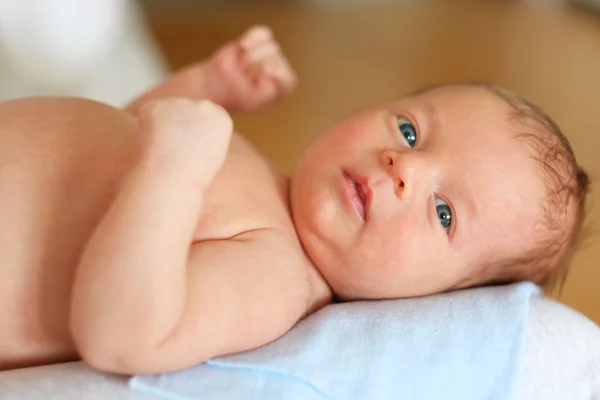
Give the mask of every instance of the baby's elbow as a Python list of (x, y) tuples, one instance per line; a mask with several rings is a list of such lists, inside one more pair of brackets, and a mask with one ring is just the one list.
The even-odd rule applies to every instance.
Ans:
[(108, 341), (81, 341), (76, 341), (80, 358), (92, 368), (100, 371), (124, 375), (153, 374), (171, 372), (203, 362), (210, 357), (191, 357), (191, 352), (177, 353), (155, 346), (145, 346), (138, 341), (134, 343), (124, 340), (109, 343)]
[(81, 359), (92, 368), (100, 371), (124, 375), (133, 375), (149, 373), (152, 368), (145, 362), (145, 358), (141, 351), (124, 350), (118, 347), (114, 347), (107, 349), (100, 346), (81, 346), (79, 352)]
[(85, 332), (81, 332), (72, 335), (80, 358), (88, 365), (94, 369), (105, 372), (126, 375), (132, 375), (146, 373), (143, 362), (144, 356), (144, 350), (137, 345), (128, 342), (124, 340), (108, 340), (102, 337)]
[(213, 352), (209, 353), (205, 348), (198, 349), (197, 342), (192, 343), (181, 341), (179, 336), (175, 335), (171, 340), (148, 340), (151, 336), (138, 330), (135, 334), (125, 333), (120, 334), (112, 330), (88, 329), (89, 325), (83, 329), (76, 329), (72, 325), (72, 336), (80, 358), (91, 367), (97, 370), (124, 375), (163, 373), (170, 372), (198, 364), (214, 356)]
[(141, 336), (126, 334), (122, 332), (117, 332), (113, 329), (105, 329), (101, 326), (85, 323), (74, 318), (71, 322), (71, 335), (79, 357), (92, 368), (105, 372), (126, 375), (144, 374), (148, 369), (147, 363), (148, 355), (152, 352)]

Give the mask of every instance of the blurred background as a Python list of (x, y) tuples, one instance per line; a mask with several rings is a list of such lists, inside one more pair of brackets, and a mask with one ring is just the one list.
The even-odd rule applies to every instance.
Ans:
[[(38, 94), (57, 94), (89, 97), (119, 106), (167, 76), (170, 71), (209, 56), (219, 46), (243, 33), (252, 24), (269, 24), (300, 77), (297, 92), (274, 107), (256, 114), (235, 116), (236, 127), (283, 170), (290, 172), (299, 156), (317, 134), (341, 118), (362, 107), (397, 98), (425, 85), (458, 80), (487, 80), (514, 90), (543, 108), (558, 122), (571, 142), (581, 164), (589, 171), (594, 192), (600, 170), (600, 0), (482, 0), (478, 1), (424, 0), (282, 0), (278, 1), (194, 0), (99, 0), (82, 2), (78, 0), (0, 0), (0, 99)], [(597, 196), (592, 192), (588, 222), (591, 233), (577, 254), (560, 300), (600, 323), (600, 247)]]

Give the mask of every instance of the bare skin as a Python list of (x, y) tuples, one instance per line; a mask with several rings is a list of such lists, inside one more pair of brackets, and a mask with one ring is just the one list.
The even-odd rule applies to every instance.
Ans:
[[(216, 102), (232, 110), (256, 110), (288, 94), (296, 80), (269, 31), (259, 27), (219, 50), (211, 60), (190, 67), (136, 101), (124, 112), (90, 101), (74, 99), (29, 99), (1, 103), (2, 125), (0, 132), (1, 263), (0, 281), (0, 370), (85, 358), (93, 366), (114, 372), (131, 373), (164, 371), (190, 365), (216, 355), (252, 348), (273, 340), (289, 329), (301, 316), (329, 301), (329, 293), (302, 251), (289, 215), (288, 181), (233, 130), (230, 117)], [(237, 187), (241, 195), (232, 197), (230, 187)]]
[(251, 349), (280, 337), (305, 315), (329, 303), (334, 295), (343, 300), (399, 298), (421, 296), (493, 282), (500, 272), (494, 267), (498, 260), (512, 260), (526, 253), (546, 231), (541, 204), (547, 193), (538, 163), (530, 155), (525, 142), (514, 139), (519, 127), (510, 122), (511, 108), (504, 100), (482, 88), (457, 85), (443, 87), (356, 113), (323, 133), (303, 155), (290, 182), (234, 131), (227, 110), (257, 110), (290, 93), (296, 79), (267, 28), (258, 28), (219, 50), (211, 60), (189, 67), (131, 104), (126, 112), (88, 101), (69, 99), (27, 99), (0, 103), (0, 308), (0, 369), (80, 358), (98, 369), (127, 374), (162, 372), (188, 367), (215, 356)]

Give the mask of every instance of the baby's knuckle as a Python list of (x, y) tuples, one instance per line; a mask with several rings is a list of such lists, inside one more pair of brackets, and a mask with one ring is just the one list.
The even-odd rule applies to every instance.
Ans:
[(226, 75), (230, 73), (233, 69), (235, 61), (233, 57), (234, 51), (233, 49), (225, 49), (225, 51), (220, 54), (214, 61), (213, 67), (215, 72), (220, 75)]

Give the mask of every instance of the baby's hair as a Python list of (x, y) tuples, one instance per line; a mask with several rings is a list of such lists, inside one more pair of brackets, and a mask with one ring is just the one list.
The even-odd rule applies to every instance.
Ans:
[[(483, 82), (476, 82), (469, 85), (486, 89), (497, 95), (512, 107), (513, 111), (511, 117), (517, 128), (516, 137), (527, 141), (533, 151), (532, 156), (542, 165), (547, 191), (547, 198), (542, 204), (545, 216), (543, 223), (548, 234), (537, 249), (514, 265), (522, 264), (518, 271), (511, 271), (514, 279), (528, 279), (543, 285), (546, 291), (550, 292), (556, 288), (561, 290), (567, 277), (572, 257), (584, 237), (583, 226), (586, 214), (585, 209), (587, 195), (589, 187), (589, 179), (585, 170), (579, 165), (569, 142), (559, 127), (542, 109), (509, 90)], [(537, 130), (529, 133), (521, 129), (528, 126)], [(571, 211), (575, 212), (573, 216), (566, 215)]]
[(531, 156), (541, 164), (548, 196), (542, 203), (544, 214), (543, 224), (545, 232), (538, 239), (539, 243), (534, 250), (516, 259), (502, 260), (500, 269), (495, 266), (493, 282), (505, 282), (523, 280), (531, 280), (543, 286), (546, 292), (551, 292), (557, 288), (561, 291), (567, 277), (572, 257), (585, 235), (583, 227), (586, 213), (586, 199), (589, 188), (589, 179), (587, 174), (577, 162), (572, 147), (559, 127), (542, 109), (509, 90), (486, 82), (469, 82), (433, 86), (415, 93), (415, 95), (445, 86), (461, 85), (481, 88), (496, 95), (510, 106), (512, 111), (509, 117), (515, 128), (515, 137), (525, 140), (530, 146)]

